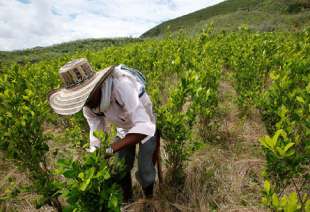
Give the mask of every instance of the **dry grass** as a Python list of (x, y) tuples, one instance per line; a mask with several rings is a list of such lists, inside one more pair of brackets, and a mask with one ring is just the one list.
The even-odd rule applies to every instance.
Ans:
[[(16, 166), (17, 161), (11, 160), (2, 152), (0, 150), (0, 197), (8, 195), (16, 190), (20, 192), (10, 198), (10, 199), (0, 202), (0, 211), (20, 211), (24, 212), (43, 211), (57, 211), (53, 208), (48, 206), (44, 206), (39, 209), (35, 209), (36, 201), (39, 196), (35, 193), (31, 191), (31, 182), (27, 176), (27, 173)], [(57, 139), (64, 140), (63, 135), (64, 129), (50, 124), (44, 123), (44, 130), (46, 134), (51, 133), (53, 134), (54, 138), (47, 141), (49, 147), (49, 151), (47, 154), (48, 169), (55, 169), (55, 162), (60, 158), (70, 155), (78, 158), (80, 154), (78, 149), (72, 148), (72, 144), (62, 142)]]
[[(27, 176), (26, 173), (18, 169), (15, 161), (8, 159), (4, 153), (0, 151), (0, 197), (10, 196), (13, 192), (17, 194), (12, 196), (10, 198), (4, 201), (0, 202), (0, 211), (9, 212), (22, 211), (22, 212), (45, 211), (55, 211), (53, 208), (46, 206), (39, 209), (35, 209), (35, 202), (38, 197), (35, 193), (28, 191), (27, 187), (31, 185), (30, 181)], [(19, 193), (16, 193), (16, 191), (19, 191)]]
[[(223, 80), (220, 84), (220, 103), (219, 108), (220, 112), (217, 120), (219, 127), (216, 133), (213, 132), (210, 143), (192, 155), (185, 171), (186, 175), (185, 182), (182, 188), (178, 190), (167, 185), (163, 185), (164, 190), (157, 190), (154, 201), (148, 202), (141, 200), (142, 196), (141, 189), (139, 192), (138, 201), (124, 207), (124, 211), (143, 211), (143, 207), (148, 204), (152, 205), (151, 211), (254, 211), (266, 211), (260, 204), (260, 191), (263, 180), (261, 174), (265, 161), (257, 139), (267, 133), (257, 110), (251, 109), (247, 117), (241, 117), (241, 113), (235, 101), (236, 93), (229, 81)], [(166, 157), (165, 153), (162, 150), (162, 157)], [(210, 141), (209, 135), (207, 139)], [(136, 184), (136, 188), (140, 187)]]

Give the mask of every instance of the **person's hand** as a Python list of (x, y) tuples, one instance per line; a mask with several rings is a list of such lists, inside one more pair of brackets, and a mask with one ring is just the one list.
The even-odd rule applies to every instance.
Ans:
[(86, 152), (92, 153), (96, 151), (97, 147), (95, 146), (91, 146), (85, 150), (88, 151)]
[(112, 157), (114, 152), (111, 146), (107, 148), (105, 152), (105, 157), (106, 159)]

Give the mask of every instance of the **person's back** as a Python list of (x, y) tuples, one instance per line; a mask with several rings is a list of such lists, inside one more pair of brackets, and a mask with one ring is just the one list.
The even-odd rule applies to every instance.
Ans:
[(56, 113), (64, 115), (71, 115), (83, 109), (83, 113), (89, 125), (90, 133), (90, 145), (89, 152), (97, 151), (95, 150), (100, 147), (100, 141), (92, 134), (96, 130), (105, 130), (106, 122), (112, 122), (117, 128), (117, 136), (114, 143), (105, 152), (109, 154), (117, 153), (118, 157), (125, 160), (126, 170), (126, 174), (120, 184), (123, 190), (125, 202), (132, 200), (132, 189), (131, 172), (135, 157), (135, 146), (139, 142), (138, 170), (136, 176), (143, 189), (144, 193), (146, 197), (152, 197), (156, 172), (155, 168), (154, 153), (159, 144), (156, 131), (156, 123), (151, 101), (145, 90), (145, 78), (141, 73), (122, 64), (117, 66), (110, 67), (96, 73), (91, 68), (86, 59), (80, 59), (67, 64), (60, 69), (60, 75), (64, 82), (64, 87), (51, 93), (49, 97), (49, 103)]

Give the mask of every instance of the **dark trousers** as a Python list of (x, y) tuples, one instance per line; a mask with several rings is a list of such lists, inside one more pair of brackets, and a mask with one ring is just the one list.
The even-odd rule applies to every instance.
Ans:
[[(138, 170), (135, 175), (139, 183), (143, 189), (154, 184), (156, 175), (156, 170), (153, 161), (153, 155), (156, 148), (156, 137), (154, 136), (148, 139), (144, 144), (139, 143), (138, 164)], [(136, 148), (136, 144), (125, 148), (117, 153), (118, 157), (119, 158), (125, 161), (125, 175), (121, 181), (121, 185), (124, 191), (124, 199), (126, 199), (126, 196), (131, 196), (130, 192), (126, 195), (126, 189), (127, 191), (131, 190), (132, 185), (131, 178), (131, 171), (133, 167), (135, 158)], [(117, 136), (116, 143), (120, 140)]]

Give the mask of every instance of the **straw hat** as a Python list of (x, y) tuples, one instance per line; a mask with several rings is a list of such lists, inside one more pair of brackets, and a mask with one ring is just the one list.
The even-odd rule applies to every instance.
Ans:
[(92, 91), (96, 89), (109, 75), (113, 71), (114, 67), (109, 67), (105, 69), (98, 72), (93, 71), (91, 66), (85, 58), (74, 60), (69, 62), (59, 69), (59, 74), (64, 84), (62, 88), (52, 91), (49, 95), (48, 100), (50, 105), (56, 113), (63, 115), (71, 115), (80, 111), (85, 104)]

